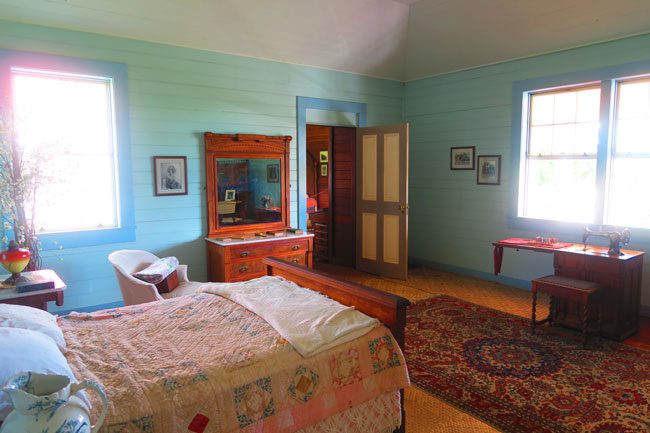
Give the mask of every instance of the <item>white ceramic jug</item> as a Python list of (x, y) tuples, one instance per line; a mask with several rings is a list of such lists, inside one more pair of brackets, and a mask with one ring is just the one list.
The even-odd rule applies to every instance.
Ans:
[[(3, 389), (9, 396), (13, 404), (14, 409), (5, 419), (0, 429), (0, 433), (96, 433), (102, 425), (107, 412), (108, 400), (102, 387), (94, 381), (84, 381), (80, 383), (72, 383), (66, 375), (42, 374), (31, 372), (23, 372), (11, 377)], [(102, 411), (98, 421), (91, 429), (89, 410), (83, 400), (73, 395), (83, 389), (95, 390), (102, 399)]]

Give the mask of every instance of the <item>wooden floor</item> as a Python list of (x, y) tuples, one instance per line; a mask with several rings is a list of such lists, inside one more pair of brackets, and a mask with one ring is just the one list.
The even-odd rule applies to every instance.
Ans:
[[(525, 317), (530, 317), (531, 303), (531, 292), (491, 282), (453, 274), (428, 268), (420, 267), (410, 269), (408, 280), (404, 281), (389, 279), (363, 273), (353, 269), (324, 264), (315, 264), (316, 268), (333, 274), (340, 278), (352, 281), (402, 296), (412, 301), (423, 299), (440, 294), (450, 295), (474, 303)], [(497, 432), (494, 428), (412, 386), (405, 392), (405, 408), (407, 415), (407, 433), (416, 433)], [(650, 320), (644, 317), (639, 333), (624, 343), (650, 350)], [(538, 317), (545, 317), (548, 313), (548, 299), (541, 297), (538, 306)]]

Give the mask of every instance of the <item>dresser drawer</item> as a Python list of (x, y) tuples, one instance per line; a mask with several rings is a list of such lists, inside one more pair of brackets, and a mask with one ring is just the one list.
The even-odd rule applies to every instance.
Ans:
[(308, 249), (308, 239), (296, 239), (296, 240), (276, 242), (270, 241), (262, 242), (251, 244), (231, 247), (230, 252), (230, 256), (231, 260), (258, 258), (270, 256), (276, 257), (277, 256), (300, 252), (305, 253)]
[(296, 264), (300, 264), (304, 265), (305, 263), (305, 254), (299, 254), (295, 255), (292, 255), (276, 257), (278, 258), (285, 261)]
[(230, 264), (230, 281), (239, 280), (243, 280), (250, 279), (262, 275), (266, 273), (266, 266), (263, 264), (261, 259), (256, 260), (241, 261)]

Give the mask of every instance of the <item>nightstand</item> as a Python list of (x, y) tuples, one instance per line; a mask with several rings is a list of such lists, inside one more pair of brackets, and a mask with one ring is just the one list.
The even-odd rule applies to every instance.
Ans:
[[(55, 288), (26, 292), (22, 293), (18, 293), (14, 287), (4, 288), (4, 285), (0, 285), (0, 303), (22, 305), (41, 309), (47, 311), (47, 303), (51, 301), (55, 301), (57, 306), (62, 306), (64, 302), (64, 292), (66, 285), (53, 270), (45, 269), (43, 270), (28, 272), (24, 272), (21, 274), (28, 276), (31, 274), (37, 273), (46, 278), (53, 280), (55, 284)], [(0, 281), (3, 281), (10, 276), (8, 275), (0, 275)]]

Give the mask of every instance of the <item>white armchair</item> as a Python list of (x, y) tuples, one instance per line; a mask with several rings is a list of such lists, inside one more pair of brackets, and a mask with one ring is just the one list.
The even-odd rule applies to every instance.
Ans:
[(187, 275), (187, 265), (179, 265), (177, 268), (177, 274), (179, 282), (178, 287), (169, 293), (159, 294), (155, 285), (135, 278), (131, 274), (141, 270), (145, 268), (159, 258), (155, 255), (146, 251), (138, 250), (119, 250), (110, 254), (108, 258), (114, 269), (123, 298), (125, 305), (132, 305), (177, 297), (194, 293), (202, 283), (189, 281)]

